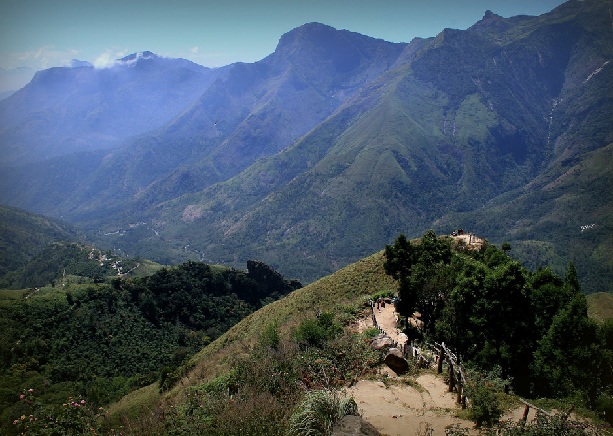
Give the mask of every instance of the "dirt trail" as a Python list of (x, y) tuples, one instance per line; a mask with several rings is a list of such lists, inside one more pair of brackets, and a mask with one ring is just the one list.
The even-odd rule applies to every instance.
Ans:
[(483, 239), (471, 233), (465, 233), (467, 234), (462, 234), (454, 236), (451, 238), (464, 241), (467, 247), (474, 249), (480, 249), (484, 243)]
[[(455, 402), (455, 394), (447, 392), (447, 387), (441, 377), (431, 373), (425, 373), (421, 375), (414, 381), (408, 384), (405, 378), (399, 377), (386, 367), (381, 369), (382, 375), (391, 382), (386, 384), (381, 381), (361, 380), (347, 392), (355, 398), (363, 418), (383, 434), (391, 436), (400, 435), (416, 435), (429, 427), (434, 430), (434, 435), (444, 434), (447, 426), (457, 424), (467, 428), (473, 428), (473, 422), (456, 419), (451, 411), (458, 407)], [(385, 307), (374, 308), (374, 312), (377, 323), (392, 339), (402, 345), (406, 342), (406, 338), (397, 327), (397, 314), (393, 304), (386, 304)], [(372, 325), (368, 320), (360, 324), (359, 328), (363, 329)]]
[(442, 379), (434, 374), (426, 373), (418, 377), (414, 386), (399, 381), (386, 386), (383, 382), (362, 380), (349, 390), (358, 405), (363, 418), (383, 434), (391, 436), (402, 435), (417, 435), (428, 427), (434, 430), (434, 435), (445, 435), (445, 427), (456, 424), (471, 429), (475, 426), (472, 422), (459, 419), (454, 416), (452, 411), (457, 408), (455, 401), (455, 394), (447, 392), (447, 388)]
[[(478, 434), (473, 422), (455, 417), (455, 413), (459, 408), (456, 402), (456, 393), (448, 393), (448, 388), (441, 376), (431, 372), (423, 372), (415, 380), (399, 377), (386, 367), (382, 367), (381, 374), (388, 382), (368, 380), (361, 380), (348, 390), (348, 394), (352, 395), (358, 405), (362, 417), (384, 435), (393, 436), (399, 435), (408, 436), (423, 434), (427, 428), (431, 428), (434, 435), (444, 435), (446, 426), (457, 425), (469, 429), (470, 434)], [(393, 304), (386, 304), (386, 307), (374, 308), (375, 317), (380, 327), (395, 341), (403, 343), (403, 338), (397, 328), (397, 315)], [(519, 419), (523, 411), (521, 407), (506, 414), (503, 419)], [(358, 325), (361, 330), (373, 325), (369, 317)]]
[(397, 322), (398, 318), (393, 304), (385, 304), (385, 308), (380, 306), (378, 310), (375, 304), (374, 312), (378, 324), (386, 333), (389, 336), (396, 342), (403, 345), (406, 341), (406, 336), (404, 335), (400, 336), (401, 332), (397, 327)]

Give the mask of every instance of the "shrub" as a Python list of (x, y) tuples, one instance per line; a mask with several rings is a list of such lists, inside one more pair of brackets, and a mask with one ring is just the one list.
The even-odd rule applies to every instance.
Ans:
[(325, 342), (326, 341), (335, 337), (342, 331), (342, 327), (334, 322), (334, 315), (328, 312), (320, 314), (316, 319), (309, 318), (302, 321), (295, 331), (294, 335), (297, 342), (304, 346), (309, 346), (322, 347)]
[(380, 298), (391, 298), (395, 296), (396, 295), (395, 291), (391, 290), (384, 290), (374, 293), (371, 297), (372, 300), (375, 301)]
[(601, 394), (597, 400), (595, 405), (595, 409), (599, 414), (602, 419), (606, 420), (609, 424), (613, 424), (613, 396), (605, 394)]
[(304, 400), (296, 409), (290, 419), (289, 435), (294, 436), (318, 436), (331, 434), (334, 423), (346, 415), (358, 415), (357, 406), (353, 398), (340, 398), (337, 392), (325, 390), (308, 392)]
[(497, 422), (502, 415), (502, 410), (496, 392), (492, 389), (484, 384), (479, 383), (471, 386), (466, 390), (471, 403), (470, 416), (479, 428), (483, 424), (490, 426)]
[(500, 399), (498, 394), (504, 392), (507, 387), (511, 384), (511, 378), (502, 378), (502, 371), (501, 367), (497, 365), (488, 371), (477, 370), (474, 366), (469, 365), (465, 367), (465, 371), (468, 381), (466, 387), (466, 393), (471, 405), (469, 412), (470, 418), (479, 426), (483, 425), (490, 426), (498, 422), (503, 413)]
[(567, 415), (562, 413), (549, 416), (542, 413), (538, 413), (532, 422), (526, 423), (518, 423), (509, 421), (501, 423), (496, 429), (496, 435), (505, 436), (539, 436), (544, 435), (567, 436), (587, 436), (604, 434), (593, 427), (584, 422), (570, 421)]
[(280, 336), (277, 323), (271, 323), (266, 326), (263, 330), (260, 336), (260, 344), (267, 348), (277, 349), (280, 343)]
[(362, 335), (366, 338), (373, 338), (379, 334), (380, 332), (378, 328), (374, 327), (370, 327), (368, 328), (362, 332)]
[(86, 400), (69, 398), (62, 406), (57, 405), (43, 406), (36, 400), (33, 389), (29, 389), (23, 391), (19, 397), (28, 411), (12, 422), (19, 434), (42, 434), (63, 435), (97, 433), (98, 423), (98, 418), (104, 414), (102, 409), (92, 409)]

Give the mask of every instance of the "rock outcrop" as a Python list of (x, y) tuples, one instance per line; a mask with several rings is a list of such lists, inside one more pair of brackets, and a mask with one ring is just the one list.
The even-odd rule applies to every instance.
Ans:
[(394, 342), (393, 339), (388, 336), (384, 334), (379, 334), (372, 339), (371, 343), (371, 347), (376, 350), (381, 350), (385, 348), (389, 348), (394, 346)]
[(405, 373), (409, 371), (409, 366), (408, 362), (404, 357), (402, 353), (399, 349), (395, 348), (390, 348), (384, 360), (385, 364), (397, 374), (400, 375)]

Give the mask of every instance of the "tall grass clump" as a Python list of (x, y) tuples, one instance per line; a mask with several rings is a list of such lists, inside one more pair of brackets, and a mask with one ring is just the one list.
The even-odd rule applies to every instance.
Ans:
[(289, 426), (289, 436), (324, 436), (332, 434), (332, 429), (335, 423), (347, 415), (358, 415), (357, 405), (352, 397), (345, 397), (341, 398), (337, 391), (326, 390), (308, 391), (304, 400), (297, 407), (290, 419)]

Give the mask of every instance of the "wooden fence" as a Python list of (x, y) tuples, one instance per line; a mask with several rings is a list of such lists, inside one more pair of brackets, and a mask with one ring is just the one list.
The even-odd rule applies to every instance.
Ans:
[(462, 405), (462, 408), (466, 408), (467, 397), (465, 391), (466, 383), (466, 377), (459, 358), (450, 350), (446, 347), (444, 343), (439, 344), (437, 343), (432, 347), (438, 356), (437, 363), (437, 371), (440, 375), (443, 371), (443, 362), (447, 361), (448, 371), (448, 385), (449, 392), (455, 391), (457, 394), (457, 403)]

